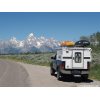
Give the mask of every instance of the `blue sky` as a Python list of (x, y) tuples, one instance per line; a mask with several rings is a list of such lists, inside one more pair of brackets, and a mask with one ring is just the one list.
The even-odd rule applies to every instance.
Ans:
[(91, 13), (86, 12), (88, 13), (69, 12), (71, 13), (65, 12), (57, 13), (55, 12), (51, 13), (45, 12), (47, 13), (39, 12), (38, 13), (32, 12), (24, 13), (22, 12), (18, 13), (11, 12), (13, 13), (7, 12), (9, 13), (5, 12), (5, 13), (0, 12), (0, 40), (4, 40), (9, 39), (14, 36), (18, 39), (21, 40), (25, 39), (28, 35), (28, 34), (32, 32), (36, 34), (34, 35), (38, 37), (42, 35), (43, 35), (48, 38), (50, 38), (52, 37), (58, 40), (71, 40), (75, 41), (79, 39), (80, 36), (85, 35), (87, 36), (95, 32), (100, 31), (100, 13), (93, 12)]

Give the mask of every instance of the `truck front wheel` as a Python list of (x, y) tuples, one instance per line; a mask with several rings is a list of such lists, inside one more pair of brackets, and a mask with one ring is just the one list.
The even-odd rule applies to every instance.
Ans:
[(50, 73), (52, 76), (55, 75), (55, 71), (51, 66), (50, 68)]
[(50, 65), (50, 73), (52, 76), (55, 75), (55, 70), (53, 68), (53, 62), (51, 62)]
[(61, 73), (59, 68), (57, 68), (57, 80), (61, 80)]

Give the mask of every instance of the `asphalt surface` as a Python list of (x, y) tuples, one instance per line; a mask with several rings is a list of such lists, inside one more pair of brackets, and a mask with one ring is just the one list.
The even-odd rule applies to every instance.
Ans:
[(29, 77), (29, 76), (25, 68), (18, 64), (14, 62), (4, 60), (0, 60), (0, 87), (17, 87), (15, 86), (19, 87), (30, 86)]
[(0, 60), (0, 87), (99, 87), (100, 85), (100, 81), (93, 80), (89, 79), (85, 81), (84, 81), (80, 78), (75, 78), (71, 77), (61, 80), (63, 81), (58, 81), (56, 78), (56, 76), (51, 76), (50, 74), (49, 67), (43, 66), (34, 65), (21, 63), (20, 62), (16, 62), (7, 60)]

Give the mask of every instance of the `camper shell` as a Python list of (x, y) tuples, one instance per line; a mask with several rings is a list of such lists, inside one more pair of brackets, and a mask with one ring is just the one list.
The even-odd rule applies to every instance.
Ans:
[(51, 63), (51, 67), (50, 69), (51, 75), (54, 75), (56, 71), (57, 73), (57, 78), (58, 80), (62, 78), (61, 77), (65, 75), (69, 75), (78, 76), (78, 75), (84, 78), (85, 79), (89, 78), (88, 77), (90, 67), (91, 59), (92, 61), (91, 53), (92, 49), (91, 48), (83, 47), (59, 47), (61, 48), (57, 49), (56, 54), (54, 57), (51, 57), (52, 61)]

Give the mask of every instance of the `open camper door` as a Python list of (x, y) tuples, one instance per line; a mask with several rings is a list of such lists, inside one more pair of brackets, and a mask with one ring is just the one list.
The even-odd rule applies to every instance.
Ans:
[(83, 50), (73, 50), (73, 54), (72, 65), (73, 69), (80, 69), (81, 67), (81, 70), (84, 66), (83, 54)]

